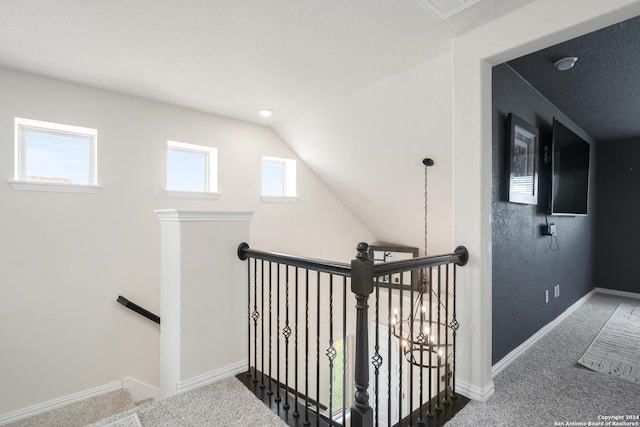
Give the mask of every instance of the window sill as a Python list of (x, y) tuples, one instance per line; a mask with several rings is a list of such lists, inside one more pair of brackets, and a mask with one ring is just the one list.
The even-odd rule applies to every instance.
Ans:
[(220, 193), (216, 192), (205, 192), (187, 191), (169, 190), (165, 190), (165, 196), (175, 198), (194, 198), (203, 199), (216, 200), (220, 197)]
[(296, 196), (261, 196), (261, 201), (264, 203), (278, 203), (289, 204), (298, 203), (300, 200), (300, 198)]
[(9, 180), (9, 183), (14, 190), (23, 191), (59, 192), (95, 194), (99, 192), (103, 187), (92, 185), (84, 185), (72, 184), (54, 183), (29, 181)]

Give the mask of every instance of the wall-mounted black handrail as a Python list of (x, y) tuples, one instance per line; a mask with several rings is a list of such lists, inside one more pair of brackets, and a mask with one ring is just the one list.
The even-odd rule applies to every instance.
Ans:
[(153, 321), (158, 324), (160, 324), (160, 317), (155, 314), (151, 312), (128, 300), (122, 296), (118, 296), (117, 302), (123, 305), (133, 311)]

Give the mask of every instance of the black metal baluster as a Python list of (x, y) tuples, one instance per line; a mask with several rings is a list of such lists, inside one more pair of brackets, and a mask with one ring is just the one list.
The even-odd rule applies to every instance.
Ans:
[(320, 285), (321, 276), (319, 270), (316, 274), (317, 300), (316, 311), (317, 319), (316, 326), (317, 324), (316, 345), (316, 426), (319, 427), (320, 401), (320, 329), (320, 302), (321, 298)]
[(272, 263), (273, 262), (269, 261), (269, 310), (269, 319), (268, 352), (268, 362), (269, 366), (268, 381), (269, 381), (268, 394), (271, 395), (273, 394), (272, 387), (272, 274), (273, 276), (272, 267)]
[(388, 358), (387, 369), (387, 426), (392, 426), (392, 387), (391, 381), (392, 373), (392, 326), (396, 326), (392, 322), (392, 314), (393, 310), (392, 305), (392, 289), (390, 285), (388, 288), (388, 323), (387, 346), (388, 344), (387, 353), (387, 360)]
[(289, 266), (285, 264), (285, 282), (286, 280), (285, 289), (285, 327), (283, 330), (283, 334), (285, 338), (285, 404), (283, 405), (283, 409), (287, 410), (290, 408), (289, 401), (289, 388), (288, 384), (289, 376), (289, 340), (291, 333), (290, 323), (289, 318)]
[(456, 380), (456, 341), (457, 331), (459, 327), (459, 324), (456, 317), (456, 275), (457, 267), (454, 263), (453, 268), (453, 316), (451, 326), (453, 333), (452, 340), (453, 338), (452, 372), (452, 394), (451, 396), (453, 400), (457, 397), (455, 389), (456, 385), (455, 378)]
[(280, 311), (281, 307), (280, 291), (281, 277), (280, 273), (281, 271), (281, 267), (280, 263), (277, 263), (277, 270), (276, 289), (277, 293), (276, 300), (277, 298), (276, 317), (277, 323), (276, 327), (277, 331), (276, 348), (276, 372), (277, 378), (276, 395), (275, 402), (281, 402), (280, 391), (280, 338)]
[(343, 376), (342, 380), (343, 382), (342, 387), (343, 391), (342, 414), (342, 425), (346, 427), (346, 414), (347, 410), (346, 403), (346, 393), (348, 389), (346, 384), (347, 362), (347, 337), (346, 333), (347, 311), (347, 280), (346, 275), (343, 279), (343, 327), (342, 334), (343, 340), (342, 344), (343, 356), (343, 370), (342, 368)]
[(257, 261), (258, 260), (254, 259), (254, 310), (252, 314), (252, 318), (254, 319), (254, 375), (253, 382), (256, 383), (258, 382), (257, 367), (258, 363), (257, 352), (257, 321), (260, 316), (257, 310)]
[(378, 427), (379, 423), (379, 369), (382, 364), (383, 360), (379, 352), (379, 297), (380, 299), (379, 292), (380, 287), (378, 278), (375, 279), (375, 350), (374, 355), (372, 358), (372, 363), (374, 367), (374, 380), (375, 384), (374, 391), (375, 406), (374, 411), (374, 425)]
[[(398, 361), (399, 379), (399, 389), (398, 396), (399, 400), (398, 411), (398, 420), (400, 423), (402, 419), (403, 387), (403, 361), (405, 347), (406, 343), (404, 339), (403, 330), (403, 302), (404, 304), (403, 297), (403, 286), (400, 286), (400, 290), (399, 297), (400, 295), (399, 308), (399, 357)], [(389, 283), (391, 287), (391, 281), (392, 277), (390, 277)]]
[[(409, 352), (412, 361), (414, 356), (413, 357), (414, 323), (414, 316), (415, 312), (414, 301), (414, 288), (412, 283), (410, 279), (410, 318), (409, 316), (410, 323), (408, 324), (409, 328), (408, 343), (410, 354)], [(413, 397), (414, 393), (413, 386), (413, 373), (414, 363), (409, 363), (409, 411), (409, 425), (413, 427)], [(400, 283), (403, 287), (405, 277), (405, 273), (403, 271), (400, 275)]]
[(298, 311), (299, 303), (299, 288), (298, 271), (298, 267), (295, 267), (295, 335), (294, 342), (295, 352), (294, 356), (295, 366), (294, 378), (295, 390), (294, 410), (293, 415), (295, 418), (299, 417), (298, 406), (299, 391), (298, 388), (298, 353), (299, 319)]
[(444, 326), (445, 334), (445, 352), (444, 359), (445, 367), (444, 404), (447, 405), (450, 403), (450, 392), (449, 381), (450, 376), (449, 353), (449, 342), (448, 338), (449, 334), (448, 330), (449, 328), (448, 324), (449, 322), (449, 276), (450, 264), (445, 266), (445, 328)]
[(304, 425), (310, 425), (308, 416), (309, 406), (309, 337), (309, 270), (305, 268), (305, 416)]
[(329, 359), (329, 371), (330, 375), (329, 380), (329, 421), (330, 425), (333, 425), (333, 398), (334, 360), (337, 354), (334, 346), (333, 333), (333, 274), (330, 274), (329, 279), (329, 347), (326, 354)]
[(428, 344), (428, 338), (430, 330), (426, 330), (424, 324), (426, 308), (424, 298), (424, 291), (426, 286), (425, 275), (425, 271), (423, 268), (420, 272), (420, 282), (422, 285), (420, 289), (420, 334), (418, 335), (420, 344), (420, 371), (419, 375), (420, 389), (420, 399), (418, 426), (422, 427), (426, 425), (423, 413), (424, 400), (423, 396), (424, 386), (423, 382), (424, 380), (424, 350), (425, 348), (429, 349)]
[(264, 260), (261, 260), (261, 315), (262, 313), (261, 320), (261, 381), (260, 388), (264, 389), (265, 386), (264, 381), (264, 320), (264, 303), (265, 293), (264, 284), (265, 286), (264, 279)]
[(441, 344), (442, 340), (441, 333), (442, 335), (441, 320), (441, 266), (437, 266), (438, 280), (437, 305), (437, 326), (438, 324), (437, 332), (438, 334), (437, 339), (438, 343), (437, 358), (437, 379), (436, 384), (437, 390), (436, 411), (442, 411), (441, 400), (440, 386), (441, 380), (441, 374), (442, 352)]
[(247, 262), (247, 318), (247, 361), (248, 365), (247, 370), (247, 376), (251, 378), (251, 369), (250, 371), (251, 363), (251, 301), (251, 263), (250, 258)]
[(428, 385), (428, 408), (427, 417), (433, 417), (432, 406), (432, 390), (433, 368), (432, 358), (434, 349), (433, 342), (435, 337), (435, 333), (433, 331), (433, 321), (432, 317), (433, 297), (432, 287), (433, 283), (433, 271), (432, 267), (429, 267), (429, 273), (427, 281), (428, 285), (429, 297), (429, 304), (428, 308), (429, 316), (429, 338), (429, 344), (428, 348), (429, 352)]

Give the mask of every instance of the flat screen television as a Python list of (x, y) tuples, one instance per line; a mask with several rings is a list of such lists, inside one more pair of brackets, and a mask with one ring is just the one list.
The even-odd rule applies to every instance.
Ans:
[(552, 185), (550, 214), (555, 215), (579, 216), (588, 214), (590, 144), (554, 118), (552, 136)]

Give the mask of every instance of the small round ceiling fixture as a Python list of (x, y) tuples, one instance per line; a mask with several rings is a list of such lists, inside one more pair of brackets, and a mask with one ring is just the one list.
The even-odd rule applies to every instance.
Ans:
[(574, 66), (578, 59), (578, 57), (567, 57), (560, 59), (555, 62), (554, 65), (559, 71), (565, 71), (570, 69)]
[(262, 117), (269, 117), (273, 115), (273, 111), (269, 109), (261, 109), (260, 108), (259, 113)]

